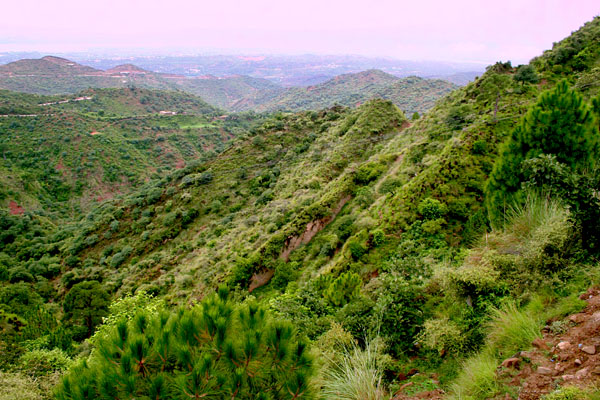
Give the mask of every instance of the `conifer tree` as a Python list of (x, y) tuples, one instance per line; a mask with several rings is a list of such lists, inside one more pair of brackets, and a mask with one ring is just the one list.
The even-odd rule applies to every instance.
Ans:
[(579, 93), (569, 88), (566, 81), (560, 81), (554, 89), (542, 93), (537, 103), (528, 111), (501, 150), (492, 172), (486, 188), (486, 200), (492, 221), (499, 221), (505, 207), (522, 200), (521, 184), (523, 181), (522, 162), (537, 157), (543, 154), (556, 156), (557, 161), (579, 172), (593, 167), (600, 154), (600, 137), (597, 124), (591, 109)]
[(166, 311), (150, 314), (142, 311), (131, 320), (124, 319), (118, 323), (111, 334), (101, 339), (89, 359), (68, 372), (57, 389), (56, 397), (61, 400), (84, 399), (142, 399), (305, 399), (311, 396), (308, 384), (312, 362), (305, 343), (297, 339), (291, 324), (271, 320), (264, 309), (254, 304), (236, 306), (227, 300), (227, 290), (220, 290), (218, 295), (210, 296), (198, 305), (189, 309), (181, 308), (172, 314)]

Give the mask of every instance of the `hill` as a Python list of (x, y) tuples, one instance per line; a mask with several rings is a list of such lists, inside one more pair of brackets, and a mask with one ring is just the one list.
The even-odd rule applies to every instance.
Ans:
[(358, 73), (341, 75), (318, 85), (306, 87), (289, 88), (282, 92), (269, 98), (260, 98), (256, 99), (244, 98), (233, 104), (231, 108), (235, 110), (243, 110), (272, 111), (279, 110), (294, 111), (326, 108), (338, 104), (345, 106), (355, 106), (373, 98), (381, 98), (390, 100), (405, 112), (410, 115), (415, 112), (422, 113), (431, 108), (436, 100), (442, 96), (457, 88), (457, 86), (442, 80), (428, 80), (416, 77), (399, 78), (379, 70), (370, 70)]
[(227, 142), (242, 133), (251, 121), (243, 116), (229, 118), (197, 97), (186, 93), (153, 91), (145, 89), (91, 89), (72, 96), (40, 96), (0, 91), (0, 137), (2, 184), (0, 191), (1, 204), (6, 209), (11, 203), (23, 210), (32, 211), (40, 209), (64, 216), (75, 215), (95, 203), (129, 191), (149, 180), (160, 178), (170, 171), (211, 157), (225, 148)]
[[(442, 98), (421, 118), (410, 121), (390, 100), (370, 100), (355, 108), (336, 106), (318, 111), (273, 114), (213, 158), (172, 172), (127, 195), (104, 202), (80, 219), (58, 225), (42, 214), (1, 215), (0, 291), (7, 369), (20, 364), (24, 371), (37, 371), (37, 358), (57, 360), (43, 371), (69, 370), (58, 393), (134, 392), (137, 397), (156, 393), (173, 374), (175, 388), (194, 389), (199, 397), (229, 379), (241, 387), (271, 362), (252, 363), (254, 355), (290, 342), (296, 329), (306, 340), (276, 357), (316, 368), (313, 381), (309, 373), (294, 382), (296, 390), (310, 382), (323, 398), (339, 398), (342, 391), (354, 399), (390, 397), (395, 398), (536, 398), (556, 389), (551, 399), (589, 398), (597, 394), (595, 368), (597, 361), (596, 291), (587, 288), (598, 283), (598, 239), (600, 207), (597, 173), (584, 160), (600, 158), (600, 87), (598, 83), (600, 16), (525, 66), (513, 67), (508, 61), (492, 64), (480, 78)], [(520, 156), (524, 160), (509, 172), (504, 189), (485, 183)], [(490, 202), (511, 184), (520, 191), (515, 203), (495, 206)], [(99, 366), (106, 368), (104, 379), (92, 384), (81, 371)], [(578, 152), (559, 159), (565, 148), (554, 143), (566, 139)], [(212, 366), (221, 361), (232, 363), (225, 378)], [(289, 390), (290, 397), (310, 398), (311, 391)], [(70, 368), (70, 357), (89, 361)], [(583, 311), (580, 322), (565, 318)], [(309, 346), (317, 361), (303, 354)], [(282, 376), (274, 372), (266, 382)], [(141, 383), (114, 385), (114, 381)]]

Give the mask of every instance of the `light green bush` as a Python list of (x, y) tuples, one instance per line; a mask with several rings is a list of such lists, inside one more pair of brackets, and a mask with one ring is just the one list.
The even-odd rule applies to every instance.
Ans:
[(25, 353), (20, 358), (19, 363), (21, 370), (26, 373), (35, 376), (47, 375), (57, 371), (63, 371), (69, 368), (72, 362), (72, 361), (66, 353), (59, 349), (56, 348), (51, 350), (43, 349), (32, 350)]
[(416, 340), (421, 343), (426, 347), (430, 349), (435, 350), (441, 355), (447, 353), (454, 355), (460, 354), (464, 348), (467, 340), (466, 336), (455, 322), (451, 321), (446, 317), (427, 320), (423, 325), (423, 329)]

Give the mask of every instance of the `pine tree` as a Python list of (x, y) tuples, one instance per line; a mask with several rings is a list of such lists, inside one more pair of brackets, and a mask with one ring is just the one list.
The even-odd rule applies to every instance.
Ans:
[(92, 398), (108, 399), (149, 398), (154, 400), (165, 399), (302, 399), (311, 397), (308, 381), (311, 375), (312, 363), (306, 344), (297, 338), (291, 324), (270, 320), (266, 310), (254, 304), (236, 306), (227, 300), (227, 292), (221, 289), (218, 295), (210, 296), (198, 305), (189, 309), (181, 308), (172, 314), (166, 311), (150, 314), (142, 312), (129, 321), (124, 319), (118, 323), (111, 334), (101, 340), (90, 358), (68, 372), (57, 389), (57, 398), (63, 400)]
[(362, 281), (358, 274), (351, 272), (347, 272), (342, 274), (330, 284), (324, 293), (325, 297), (329, 300), (329, 302), (336, 306), (343, 306), (359, 295)]
[(537, 157), (542, 154), (555, 155), (557, 160), (571, 168), (576, 172), (592, 168), (600, 153), (600, 136), (595, 118), (589, 106), (578, 92), (570, 89), (566, 81), (562, 81), (553, 89), (542, 93), (537, 103), (528, 111), (501, 150), (492, 172), (486, 188), (486, 200), (492, 221), (499, 221), (504, 208), (522, 200), (521, 182), (523, 182), (523, 174), (521, 166), (523, 161)]

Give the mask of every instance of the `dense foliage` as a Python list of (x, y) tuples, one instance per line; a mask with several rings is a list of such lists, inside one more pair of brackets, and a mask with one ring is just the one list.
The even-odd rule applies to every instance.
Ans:
[(226, 300), (227, 292), (221, 289), (218, 296), (212, 295), (190, 309), (182, 309), (169, 313), (163, 310), (154, 313), (140, 312), (130, 320), (117, 320), (113, 329), (98, 341), (96, 350), (87, 361), (75, 367), (64, 378), (57, 392), (57, 399), (80, 399), (141, 397), (155, 399), (221, 398), (242, 399), (290, 399), (311, 398), (309, 383), (312, 367), (312, 361), (305, 343), (298, 340), (291, 325), (271, 320), (265, 310), (254, 304), (239, 307)]
[[(372, 100), (354, 108), (336, 106), (318, 111), (209, 118), (211, 132), (232, 128), (231, 143), (203, 160), (161, 174), (136, 189), (92, 207), (81, 217), (66, 218), (42, 211), (0, 214), (0, 320), (3, 379), (38, 390), (69, 369), (60, 389), (61, 396), (148, 396), (164, 389), (172, 396), (202, 395), (204, 390), (250, 397), (260, 387), (275, 398), (301, 393), (329, 398), (379, 398), (404, 386), (406, 395), (441, 388), (459, 397), (492, 398), (516, 393), (497, 371), (504, 357), (526, 349), (547, 322), (551, 328), (565, 316), (581, 309), (580, 293), (598, 281), (597, 249), (600, 215), (598, 174), (592, 169), (597, 156), (600, 100), (596, 66), (600, 57), (600, 18), (595, 19), (524, 68), (503, 61), (490, 66), (479, 79), (441, 99), (431, 110), (410, 121), (391, 101)], [(294, 366), (293, 350), (281, 359), (267, 343), (279, 326), (297, 351), (301, 336), (311, 343), (315, 372), (283, 375), (271, 361)], [(206, 115), (149, 116), (115, 129), (128, 139), (135, 140), (135, 124), (153, 121), (170, 127), (175, 138), (187, 123), (209, 123)], [(94, 124), (114, 122), (114, 116), (99, 115), (103, 107), (117, 114), (122, 106), (108, 99), (97, 106), (63, 105)], [(27, 140), (28, 118), (13, 116), (5, 130)], [(222, 283), (230, 287), (230, 301), (214, 295), (193, 306)], [(43, 143), (31, 142), (41, 158), (50, 156)], [(250, 354), (263, 362), (240, 369)], [(32, 106), (30, 97), (19, 97), (18, 107)], [(94, 147), (84, 147), (86, 136), (76, 140), (87, 155)], [(122, 166), (128, 172), (144, 157)], [(168, 104), (168, 98), (156, 95), (158, 104)], [(166, 132), (158, 129), (151, 135), (157, 139)], [(29, 180), (38, 186), (40, 178), (33, 174)], [(503, 223), (488, 219), (496, 213)], [(217, 356), (229, 348), (228, 358)]]

